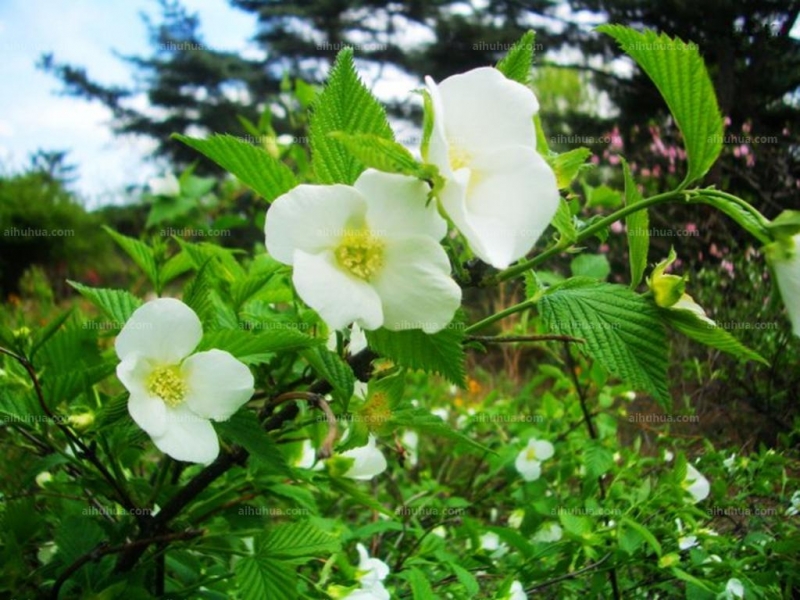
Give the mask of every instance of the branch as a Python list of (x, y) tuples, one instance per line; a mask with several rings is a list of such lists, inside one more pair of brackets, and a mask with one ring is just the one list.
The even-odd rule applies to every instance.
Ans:
[(95, 467), (115, 491), (119, 501), (129, 514), (133, 514), (139, 522), (143, 522), (143, 516), (136, 505), (126, 491), (99, 460), (95, 452), (80, 440), (51, 410), (45, 400), (43, 390), (33, 365), (29, 360), (5, 348), (0, 347), (0, 352), (12, 358), (21, 364), (28, 374), (33, 384), (40, 407), (48, 418), (52, 422), (60, 429), (71, 443), (78, 447), (80, 451), (79, 457), (84, 457)]
[(584, 339), (564, 335), (552, 334), (543, 334), (539, 335), (520, 335), (498, 336), (488, 336), (472, 335), (466, 336), (466, 341), (475, 341), (487, 344), (496, 343), (494, 344), (506, 343), (529, 342), (552, 341), (556, 341), (580, 343), (585, 343)]
[(527, 589), (526, 593), (531, 594), (562, 581), (572, 579), (598, 567), (610, 558), (612, 553), (609, 552), (597, 561), (586, 566), (578, 570), (546, 581), (542, 583)]
[(310, 392), (298, 391), (300, 392), (289, 392), (281, 394), (273, 399), (271, 406), (277, 406), (285, 402), (296, 400), (304, 400), (313, 406), (321, 410), (326, 416), (328, 427), (328, 432), (318, 452), (318, 459), (323, 459), (328, 458), (333, 455), (333, 445), (338, 435), (338, 425), (336, 416), (331, 409), (329, 404), (325, 399), (323, 395)]
[(60, 589), (67, 580), (84, 565), (89, 562), (94, 562), (107, 555), (124, 552), (130, 549), (155, 543), (167, 543), (175, 541), (192, 539), (203, 535), (206, 531), (202, 529), (188, 529), (182, 532), (164, 534), (144, 539), (140, 539), (117, 546), (108, 546), (107, 542), (102, 543), (90, 551), (84, 554), (74, 561), (58, 578), (52, 588), (50, 596), (53, 600), (58, 600)]

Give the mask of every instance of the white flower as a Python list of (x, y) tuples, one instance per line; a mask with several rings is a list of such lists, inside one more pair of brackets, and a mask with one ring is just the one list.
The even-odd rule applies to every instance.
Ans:
[(682, 486), (693, 498), (695, 504), (705, 499), (710, 494), (710, 485), (708, 480), (695, 468), (691, 465), (687, 465), (687, 471), (685, 479), (682, 483)]
[(795, 516), (800, 514), (800, 489), (792, 494), (790, 501), (790, 506), (786, 512), (787, 516)]
[(440, 525), (431, 530), (431, 534), (441, 538), (441, 539), (445, 539), (447, 536), (447, 531), (445, 527), (441, 525)]
[(332, 329), (342, 329), (354, 322), (368, 331), (384, 327), (389, 330), (420, 329), (432, 334), (446, 327), (460, 304), (462, 290), (450, 277), (451, 268), (447, 255), (439, 242), (446, 233), (448, 227), (432, 202), (427, 206), (427, 185), (412, 177), (366, 170), (352, 187), (343, 185), (299, 185), (274, 201), (266, 217), (266, 244), (270, 255), (279, 261), (293, 266), (293, 282), (298, 294)]
[(201, 322), (193, 310), (179, 300), (168, 298), (160, 298), (146, 303), (136, 310), (120, 332), (115, 343), (116, 352), (121, 361), (116, 370), (118, 378), (129, 392), (128, 409), (133, 420), (149, 435), (160, 450), (177, 460), (208, 464), (219, 455), (219, 441), (210, 420), (221, 421), (230, 418), (254, 393), (254, 380), (249, 368), (227, 352), (215, 349), (192, 354), (202, 337)]
[(735, 464), (736, 454), (732, 453), (729, 457), (723, 460), (723, 465), (728, 472), (732, 472), (736, 469)]
[(664, 454), (664, 458), (665, 462), (671, 462), (674, 458), (674, 454), (670, 451), (665, 449)]
[(369, 480), (385, 471), (387, 467), (387, 462), (382, 452), (377, 448), (375, 435), (370, 434), (367, 445), (351, 449), (341, 453), (341, 456), (354, 459), (354, 463), (343, 476), (359, 480)]
[(793, 326), (793, 334), (800, 337), (800, 234), (797, 234), (785, 242), (777, 242), (767, 247), (767, 256), (775, 274), (776, 280), (790, 320)]
[(738, 578), (732, 578), (727, 581), (724, 593), (726, 600), (743, 599), (744, 597), (744, 587), (742, 583)]
[(431, 414), (440, 418), (444, 421), (447, 422), (449, 418), (449, 409), (443, 407), (431, 409)]
[(316, 451), (310, 439), (305, 439), (302, 444), (301, 453), (299, 457), (294, 461), (294, 466), (298, 468), (319, 470), (323, 465), (317, 463)]
[(370, 557), (365, 547), (361, 544), (357, 544), (356, 548), (359, 554), (359, 562), (357, 579), (363, 588), (370, 588), (379, 584), (388, 576), (390, 569), (386, 563), (376, 558)]
[(341, 599), (343, 600), (391, 600), (389, 593), (385, 588), (381, 582), (369, 588), (363, 588), (357, 589), (351, 592), (346, 596)]
[(559, 196), (555, 175), (545, 160), (536, 151), (536, 136), (533, 119), (539, 107), (535, 94), (526, 86), (508, 79), (494, 68), (480, 68), (444, 79), (438, 86), (430, 77), (425, 77), (433, 108), (433, 128), (425, 159), (438, 167), (446, 182), (439, 195), (442, 207), (467, 240), (471, 249), (482, 260), (498, 268), (505, 268), (512, 262), (526, 255), (548, 226), (558, 208)]
[(524, 509), (515, 509), (509, 516), (507, 521), (510, 528), (515, 529), (519, 529), (524, 521), (525, 513)]
[(509, 594), (505, 598), (504, 600), (527, 600), (528, 597), (520, 581), (514, 580), (509, 590)]
[(698, 545), (697, 537), (693, 535), (687, 536), (683, 536), (683, 525), (681, 519), (676, 519), (676, 525), (679, 535), (678, 541), (679, 549), (682, 551), (690, 549)]
[(495, 558), (501, 557), (507, 553), (508, 549), (507, 545), (501, 542), (499, 536), (493, 532), (487, 532), (480, 537), (480, 548), (490, 553)]
[(162, 177), (151, 178), (148, 182), (148, 186), (152, 194), (156, 196), (174, 197), (180, 195), (180, 185), (178, 180), (173, 173), (168, 172)]
[(418, 452), (419, 436), (414, 430), (405, 430), (401, 438), (401, 442), (407, 451), (408, 462), (412, 467), (418, 465)]
[(526, 447), (518, 455), (515, 462), (515, 466), (517, 470), (522, 476), (525, 481), (535, 481), (541, 476), (541, 462), (553, 456), (554, 452), (554, 448), (550, 442), (542, 440), (530, 439)]
[[(365, 333), (355, 322), (350, 328), (350, 336), (349, 343), (347, 347), (347, 354), (351, 356), (356, 355), (367, 347), (367, 342)], [(335, 353), (337, 349), (337, 338), (336, 331), (331, 331), (326, 342), (327, 349)]]
[(548, 543), (557, 542), (561, 540), (563, 536), (563, 530), (558, 524), (553, 522), (543, 524), (533, 537), (533, 540), (537, 542), (544, 542)]

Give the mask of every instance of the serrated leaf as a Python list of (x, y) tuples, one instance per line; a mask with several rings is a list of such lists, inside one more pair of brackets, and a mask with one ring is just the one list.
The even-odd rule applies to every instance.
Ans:
[(297, 183), (294, 175), (288, 167), (271, 156), (263, 149), (229, 135), (214, 135), (204, 140), (193, 138), (175, 133), (172, 137), (195, 149), (234, 175), (243, 183), (249, 187), (268, 202), (291, 190)]
[(420, 369), (427, 372), (440, 374), (457, 385), (463, 387), (466, 376), (465, 365), (465, 354), (463, 349), (464, 331), (461, 315), (457, 315), (456, 319), (444, 329), (434, 334), (427, 334), (419, 329), (406, 330), (394, 332), (382, 328), (374, 331), (367, 331), (366, 335), (369, 347), (382, 356), (410, 369)]
[(352, 185), (364, 169), (364, 164), (350, 153), (342, 144), (328, 135), (333, 132), (342, 132), (346, 134), (370, 134), (393, 141), (394, 137), (382, 106), (361, 81), (355, 69), (352, 49), (347, 48), (340, 51), (331, 70), (327, 85), (316, 101), (309, 122), (309, 132), (313, 169), (318, 181), (324, 184), (342, 183)]
[[(629, 250), (629, 258), (631, 273), (631, 288), (637, 287), (641, 281), (646, 268), (650, 241), (649, 236), (649, 216), (646, 208), (635, 212), (626, 217), (626, 232)], [(625, 183), (624, 194), (626, 206), (640, 202), (642, 198), (633, 179), (628, 163), (622, 158), (623, 173)]]
[(126, 291), (101, 288), (92, 288), (76, 282), (68, 280), (68, 284), (76, 290), (98, 308), (107, 316), (112, 319), (113, 328), (120, 328), (125, 324), (136, 309), (143, 304), (141, 300)]
[(67, 371), (43, 378), (42, 383), (48, 402), (52, 405), (56, 405), (62, 401), (71, 401), (78, 395), (89, 390), (94, 385), (114, 373), (116, 368), (116, 362), (111, 362), (85, 367), (80, 369)]
[(396, 519), (396, 514), (381, 504), (372, 493), (364, 490), (356, 483), (352, 480), (340, 477), (331, 477), (330, 482), (331, 490), (340, 494), (344, 494), (357, 503), (376, 511), (392, 519)]
[(107, 226), (102, 227), (112, 238), (131, 258), (145, 274), (153, 285), (156, 290), (160, 290), (158, 274), (158, 270), (152, 249), (146, 244), (139, 240), (122, 235)]
[(447, 564), (459, 581), (464, 587), (467, 593), (470, 598), (474, 596), (480, 592), (480, 587), (476, 577), (470, 572), (456, 563), (454, 562), (448, 562)]
[(611, 267), (605, 255), (601, 254), (587, 254), (583, 253), (573, 258), (570, 263), (570, 269), (573, 276), (584, 276), (603, 281), (607, 279), (611, 271)]
[(624, 516), (620, 522), (620, 528), (629, 528), (637, 533), (642, 539), (648, 543), (658, 556), (662, 556), (662, 549), (661, 545), (653, 534), (645, 527), (632, 519), (625, 517)]
[(578, 234), (572, 212), (569, 205), (566, 200), (560, 198), (557, 210), (551, 222), (552, 226), (560, 233), (560, 242), (562, 239), (564, 244), (573, 244), (577, 239)]
[(225, 329), (206, 333), (198, 347), (198, 351), (216, 349), (227, 351), (239, 360), (247, 364), (255, 364), (265, 362), (271, 359), (273, 354), (277, 352), (296, 351), (320, 344), (321, 340), (292, 329), (276, 329), (261, 333), (254, 333), (249, 331)]
[(335, 353), (331, 352), (323, 347), (305, 349), (301, 354), (314, 370), (318, 376), (329, 383), (333, 389), (332, 395), (346, 409), (353, 394), (356, 379), (351, 367)]
[(586, 468), (587, 476), (593, 479), (595, 479), (607, 473), (614, 465), (613, 455), (610, 451), (599, 443), (593, 440), (587, 442), (584, 449), (584, 463)]
[(329, 136), (344, 145), (347, 150), (367, 167), (390, 173), (404, 174), (426, 180), (432, 179), (439, 174), (435, 165), (424, 165), (415, 159), (413, 155), (403, 146), (395, 141), (370, 134), (349, 134), (342, 132), (332, 132)]
[(660, 313), (668, 325), (694, 340), (708, 346), (738, 357), (759, 362), (769, 366), (769, 362), (759, 354), (745, 346), (731, 334), (717, 325), (709, 323), (693, 312), (688, 310), (669, 308), (661, 308)]
[(426, 576), (418, 569), (413, 567), (403, 573), (410, 585), (413, 600), (438, 600), (439, 596), (435, 594), (431, 585)]
[(193, 262), (185, 252), (181, 251), (170, 258), (162, 265), (160, 273), (160, 282), (162, 286), (189, 271), (193, 268)]
[(294, 568), (281, 561), (258, 554), (251, 556), (243, 557), (235, 563), (234, 568), (236, 584), (244, 600), (258, 600), (268, 598), (272, 600), (297, 600), (298, 596), (297, 585), (297, 576)]
[(511, 47), (505, 57), (497, 63), (496, 68), (500, 71), (508, 78), (524, 85), (529, 84), (534, 55), (534, 49), (535, 33), (532, 31), (528, 31)]
[(560, 190), (568, 188), (591, 155), (591, 151), (587, 148), (576, 148), (567, 152), (556, 155), (549, 158), (548, 162), (555, 172), (558, 188)]
[(450, 439), (457, 443), (462, 444), (469, 450), (483, 454), (492, 453), (490, 449), (468, 436), (462, 434), (451, 427), (439, 417), (432, 414), (427, 410), (421, 407), (417, 408), (411, 406), (394, 411), (388, 424), (396, 429), (407, 428), (426, 434), (432, 438), (440, 437)]
[(580, 348), (606, 368), (637, 389), (649, 392), (661, 403), (668, 403), (670, 399), (666, 376), (667, 368), (667, 351), (666, 334), (655, 306), (626, 287), (600, 282), (586, 278), (573, 278), (548, 290), (539, 300), (540, 312), (550, 331), (585, 339)]
[(716, 160), (722, 148), (723, 134), (723, 123), (712, 83), (696, 44), (688, 44), (677, 38), (647, 30), (641, 32), (619, 25), (606, 24), (596, 28), (614, 38), (625, 52), (631, 56), (655, 84), (668, 106), (683, 136), (689, 168), (684, 181), (687, 184), (704, 176)]
[(246, 276), (245, 271), (235, 258), (234, 251), (209, 243), (190, 243), (176, 238), (182, 249), (186, 252), (196, 269), (198, 269), (207, 264), (214, 276), (229, 282), (233, 282)]
[(270, 467), (275, 474), (286, 476), (290, 473), (282, 453), (270, 436), (268, 432), (261, 428), (255, 415), (250, 411), (243, 409), (233, 415), (229, 420), (214, 422), (214, 426), (224, 438), (241, 446), (255, 459)]
[(341, 546), (339, 539), (335, 534), (323, 530), (307, 521), (282, 524), (268, 532), (263, 541), (262, 551), (273, 557), (283, 559), (313, 558), (325, 556), (338, 551)]
[(62, 313), (40, 330), (35, 332), (33, 341), (30, 352), (29, 358), (32, 360), (38, 349), (50, 339), (62, 326), (72, 313), (73, 309), (71, 308)]
[(772, 238), (765, 223), (762, 223), (754, 213), (749, 211), (739, 204), (724, 197), (715, 195), (705, 194), (701, 193), (693, 197), (689, 200), (692, 202), (697, 202), (709, 205), (724, 213), (761, 242), (765, 244), (769, 243)]

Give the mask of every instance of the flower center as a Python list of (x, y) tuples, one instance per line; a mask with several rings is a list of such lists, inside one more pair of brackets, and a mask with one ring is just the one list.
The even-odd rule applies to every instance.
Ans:
[(448, 155), (449, 160), (452, 170), (456, 171), (462, 168), (468, 167), (472, 160), (470, 153), (458, 146), (451, 143), (449, 146)]
[(529, 448), (526, 453), (526, 457), (528, 461), (532, 461), (536, 460), (536, 453), (534, 448)]
[(349, 231), (343, 235), (335, 251), (336, 259), (343, 268), (356, 277), (368, 281), (383, 267), (384, 249), (384, 243), (367, 229)]
[(184, 400), (187, 390), (186, 385), (177, 366), (159, 367), (151, 373), (147, 380), (147, 389), (149, 393), (160, 398), (171, 407), (175, 407), (181, 404)]

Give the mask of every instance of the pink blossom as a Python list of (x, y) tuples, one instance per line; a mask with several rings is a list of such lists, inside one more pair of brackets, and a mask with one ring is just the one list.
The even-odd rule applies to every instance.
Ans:
[(685, 231), (688, 232), (692, 233), (697, 232), (698, 229), (695, 223), (687, 223), (685, 226)]
[(619, 221), (614, 221), (610, 226), (610, 228), (612, 232), (617, 234), (622, 232), (623, 230), (623, 226), (621, 222)]

